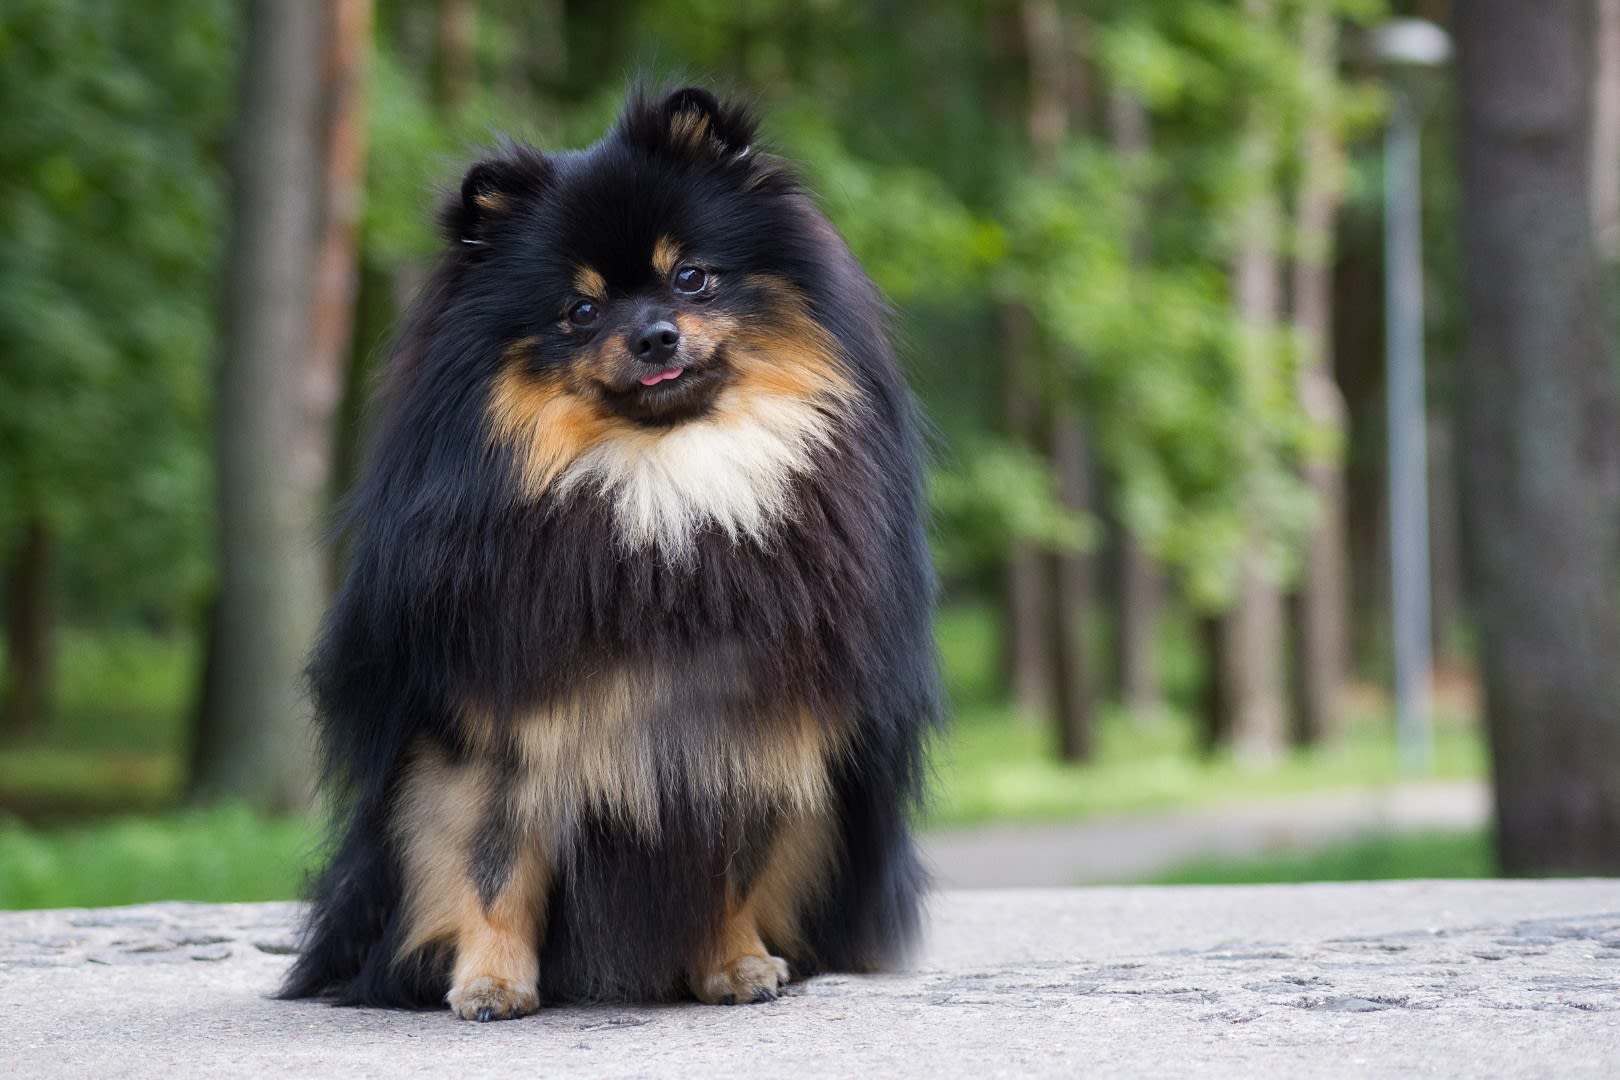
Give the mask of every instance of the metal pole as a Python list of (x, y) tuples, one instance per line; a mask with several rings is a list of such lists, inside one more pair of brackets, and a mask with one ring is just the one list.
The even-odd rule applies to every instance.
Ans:
[(1388, 458), (1396, 712), (1400, 763), (1407, 772), (1426, 772), (1432, 765), (1434, 752), (1430, 699), (1432, 670), (1424, 353), (1424, 316), (1421, 242), (1420, 115), (1408, 95), (1397, 91), (1393, 113), (1386, 134), (1386, 287), (1388, 386)]

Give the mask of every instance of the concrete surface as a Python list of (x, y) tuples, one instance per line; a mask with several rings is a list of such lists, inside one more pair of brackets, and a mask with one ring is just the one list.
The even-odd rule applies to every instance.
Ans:
[(1048, 824), (1015, 823), (928, 832), (922, 838), (923, 855), (941, 888), (997, 888), (1115, 883), (1147, 879), (1193, 860), (1242, 858), (1283, 851), (1305, 851), (1370, 833), (1482, 829), (1489, 820), (1490, 792), (1483, 782), (1406, 783), (1379, 789), (1353, 790), (1275, 798), (1240, 804)]
[(286, 965), (296, 905), (186, 905), (0, 914), (0, 1076), (204, 1078), (262, 1076), (382, 1078), (512, 1076), (1282, 1076), (1620, 1077), (1620, 882), (1408, 883), (1210, 888), (1120, 888), (953, 892), (934, 899), (930, 940), (912, 970), (884, 976), (824, 976), (769, 1005), (549, 1008), (526, 1020), (480, 1025), (454, 1020), (447, 1012), (416, 1014), (343, 1009), (266, 998)]

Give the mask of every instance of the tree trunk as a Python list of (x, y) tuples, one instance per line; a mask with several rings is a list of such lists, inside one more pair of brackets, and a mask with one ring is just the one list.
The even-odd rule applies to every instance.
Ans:
[[(1010, 547), (1006, 569), (1003, 656), (1013, 703), (1032, 715), (1046, 717), (1054, 706), (1051, 625), (1046, 612), (1051, 596), (1049, 569), (1035, 543), (1017, 539)], [(1007, 436), (1018, 445), (1035, 448), (1040, 407), (1033, 391), (1034, 345), (1033, 320), (1028, 309), (1011, 302), (1000, 306), (999, 315)]]
[(40, 727), (46, 713), (53, 680), (52, 622), (50, 608), (49, 556), (50, 552), (49, 532), (42, 518), (32, 517), (24, 524), (20, 540), (6, 565), (4, 594), (7, 661), (4, 702), (0, 704), (0, 740), (14, 741)]
[(1459, 487), (1454, 409), (1430, 415), (1428, 426), (1430, 568), (1431, 572), (1431, 630), (1433, 655), (1443, 661), (1466, 662), (1467, 658), (1457, 652), (1457, 631), (1466, 616), (1462, 559), (1462, 533), (1459, 521), (1458, 491)]
[(1280, 590), (1272, 583), (1253, 550), (1244, 556), (1235, 604), (1220, 620), (1219, 637), (1213, 660), (1217, 670), (1217, 684), (1223, 697), (1218, 708), (1219, 719), (1210, 725), (1211, 729), (1225, 734), (1237, 758), (1249, 764), (1269, 764), (1280, 758), (1285, 748), (1289, 718), (1285, 687), (1286, 675), (1285, 608)]
[[(1117, 564), (1115, 636), (1115, 671), (1121, 698), (1133, 717), (1139, 721), (1154, 716), (1162, 706), (1158, 632), (1164, 594), (1164, 578), (1154, 559), (1143, 547), (1127, 523), (1120, 523), (1117, 540)], [(1115, 87), (1107, 95), (1108, 136), (1116, 154), (1128, 163), (1136, 164), (1150, 151), (1150, 116), (1140, 99)], [(1132, 237), (1132, 260), (1139, 265), (1148, 258), (1146, 230), (1138, 225)], [(1137, 192), (1138, 223), (1146, 219), (1147, 192)]]
[(1386, 654), (1390, 623), (1387, 555), (1386, 476), (1382, 450), (1386, 434), (1385, 355), (1383, 312), (1382, 217), (1364, 210), (1341, 215), (1335, 241), (1333, 312), (1331, 352), (1334, 378), (1346, 401), (1348, 445), (1378, 448), (1378, 452), (1345, 457), (1344, 466), (1346, 517), (1347, 579), (1355, 585), (1349, 592), (1346, 656), (1356, 675), (1368, 676), (1368, 659)]
[[(371, 260), (362, 260), (356, 270), (357, 282), (349, 351), (344, 360), (341, 394), (333, 426), (332, 454), (328, 488), (333, 501), (340, 499), (354, 486), (360, 470), (363, 452), (369, 441), (368, 416), (365, 406), (377, 355), (382, 355), (401, 310), (395, 300), (398, 272), (375, 265)], [(327, 581), (340, 583), (348, 566), (352, 537), (344, 532), (333, 536), (328, 557)]]
[(1116, 667), (1121, 699), (1136, 720), (1140, 721), (1154, 717), (1164, 704), (1159, 658), (1159, 624), (1164, 605), (1165, 580), (1160, 567), (1128, 528), (1122, 528), (1118, 536), (1117, 571)]
[(199, 747), (204, 749), (192, 787), (199, 798), (239, 798), (262, 810), (281, 811), (307, 807), (313, 779), (311, 737), (299, 674), (323, 607), (323, 567), (315, 536), (325, 481), (311, 466), (326, 454), (302, 444), (327, 432), (310, 401), (307, 362), (321, 202), (321, 6), (257, 0), (247, 6), (238, 124), (233, 159), (232, 233), (227, 265), (224, 337), (216, 404), (220, 578), (211, 656), (206, 658)]
[[(1047, 601), (1051, 612), (1055, 710), (1061, 758), (1076, 762), (1088, 760), (1092, 755), (1096, 684), (1088, 642), (1086, 620), (1095, 607), (1093, 556), (1088, 552), (1066, 550), (1050, 552), (1051, 576), (1055, 589)], [(1054, 422), (1050, 448), (1059, 503), (1070, 513), (1087, 514), (1092, 503), (1091, 465), (1083, 429), (1077, 417), (1060, 414)]]
[(324, 152), (323, 202), (311, 336), (306, 361), (305, 418), (311, 427), (297, 445), (308, 460), (299, 463), (308, 483), (322, 485), (329, 499), (335, 495), (340, 436), (331, 420), (341, 412), (348, 393), (360, 288), (358, 245), (367, 139), (364, 91), (373, 13), (371, 0), (333, 0), (329, 5), (323, 78)]
[(1205, 668), (1198, 711), (1200, 720), (1199, 730), (1201, 750), (1207, 755), (1230, 743), (1234, 720), (1230, 711), (1234, 698), (1227, 684), (1233, 664), (1227, 655), (1228, 637), (1224, 632), (1225, 616), (1209, 614), (1197, 616), (1198, 637)]
[[(1223, 620), (1219, 658), (1226, 667), (1221, 683), (1230, 698), (1221, 711), (1230, 718), (1232, 745), (1243, 759), (1260, 764), (1281, 757), (1287, 733), (1286, 667), (1283, 654), (1284, 605), (1281, 591), (1262, 561), (1257, 543), (1243, 555), (1233, 607)], [(1255, 104), (1247, 124), (1241, 151), (1246, 175), (1252, 178), (1253, 190), (1241, 212), (1242, 224), (1232, 272), (1234, 305), (1243, 328), (1244, 365), (1259, 368), (1273, 363), (1271, 338), (1281, 318), (1278, 236), (1280, 216), (1272, 177), (1276, 152), (1271, 124)], [(1246, 0), (1245, 7), (1257, 22), (1272, 18), (1271, 0)]]
[(517, 38), (514, 60), (507, 71), (508, 91), (514, 99), (534, 101), (542, 109), (568, 74), (567, 4), (562, 0), (531, 0), (522, 7), (507, 13), (509, 31)]
[(1482, 640), (1485, 700), (1495, 775), (1498, 836), (1503, 867), (1508, 873), (1620, 873), (1620, 404), (1591, 215), (1591, 142), (1597, 21), (1595, 0), (1477, 0), (1457, 7), (1464, 258), (1469, 319), (1463, 378), (1463, 469), (1473, 589)]
[(1609, 263), (1620, 259), (1620, 0), (1598, 0), (1597, 52), (1592, 129), (1592, 206), (1594, 231), (1600, 256)]
[(440, 0), (435, 59), (437, 100), (444, 106), (455, 108), (464, 102), (473, 88), (476, 74), (476, 44), (478, 12), (475, 0)]
[[(1096, 689), (1085, 632), (1094, 607), (1093, 558), (1087, 551), (1059, 550), (1047, 552), (1049, 590), (1041, 598), (1050, 622), (1052, 699), (1061, 757), (1069, 761), (1083, 761), (1091, 755)], [(1084, 24), (1066, 19), (1053, 0), (1024, 0), (1021, 10), (1030, 81), (1027, 126), (1036, 171), (1056, 178), (1072, 112), (1084, 115), (1087, 106), (1085, 81), (1073, 60), (1080, 50), (1073, 46)], [(1047, 453), (1051, 463), (1057, 501), (1068, 513), (1084, 517), (1093, 510), (1090, 458), (1081, 421), (1066, 405), (1049, 408), (1050, 426)], [(1047, 387), (1058, 387), (1062, 381), (1054, 375), (1045, 380)]]
[[(1296, 701), (1294, 735), (1299, 743), (1312, 744), (1334, 733), (1348, 667), (1346, 640), (1349, 623), (1346, 505), (1342, 450), (1345, 441), (1346, 407), (1334, 375), (1332, 357), (1332, 250), (1338, 195), (1339, 155), (1330, 101), (1318, 103), (1305, 127), (1295, 220), (1296, 252), (1292, 267), (1292, 321), (1302, 353), (1299, 371), (1299, 392), (1304, 412), (1320, 434), (1325, 450), (1305, 463), (1303, 475), (1315, 496), (1319, 517), (1308, 538), (1295, 613)], [(1316, 0), (1301, 15), (1301, 54), (1307, 80), (1337, 70), (1337, 31), (1331, 5)]]

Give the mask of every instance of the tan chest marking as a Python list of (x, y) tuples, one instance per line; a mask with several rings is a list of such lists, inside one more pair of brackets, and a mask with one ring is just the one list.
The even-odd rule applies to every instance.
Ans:
[[(541, 828), (566, 829), (587, 814), (603, 815), (654, 839), (661, 831), (661, 804), (665, 793), (681, 792), (717, 809), (729, 806), (769, 807), (786, 812), (817, 812), (830, 798), (828, 767), (844, 743), (836, 727), (802, 707), (727, 730), (706, 716), (687, 724), (671, 704), (675, 696), (666, 674), (620, 671), (592, 678), (566, 698), (500, 732), (486, 719), (471, 719), (475, 743), (497, 753), (514, 754), (520, 767), (507, 803), (513, 814)], [(679, 731), (660, 730), (666, 725), (684, 728)]]

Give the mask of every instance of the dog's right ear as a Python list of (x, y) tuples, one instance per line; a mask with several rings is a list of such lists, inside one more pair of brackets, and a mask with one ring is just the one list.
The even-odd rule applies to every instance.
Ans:
[(740, 161), (747, 155), (755, 136), (756, 123), (749, 109), (739, 102), (723, 103), (705, 88), (688, 86), (654, 98), (643, 87), (631, 90), (617, 129), (619, 137), (628, 143), (652, 154), (718, 163)]
[(481, 245), (521, 206), (541, 196), (549, 183), (552, 171), (551, 163), (540, 152), (528, 147), (512, 146), (504, 156), (483, 160), (473, 165), (463, 177), (458, 198), (454, 196), (441, 214), (441, 226), (452, 244)]

